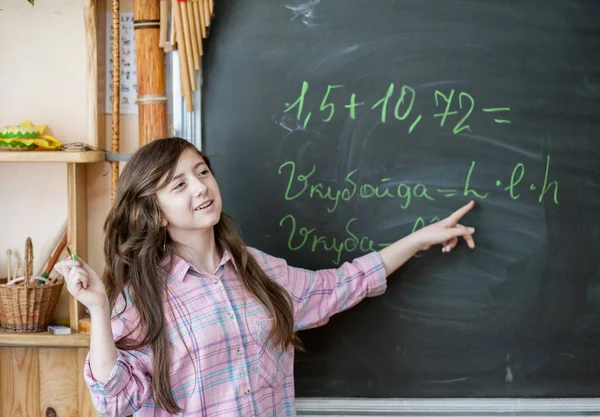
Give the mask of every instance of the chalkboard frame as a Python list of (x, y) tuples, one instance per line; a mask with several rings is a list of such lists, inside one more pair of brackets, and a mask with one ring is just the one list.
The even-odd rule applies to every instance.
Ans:
[(326, 416), (348, 417), (363, 416), (400, 416), (405, 417), (428, 416), (476, 416), (480, 417), (504, 415), (519, 416), (600, 416), (600, 399), (591, 398), (567, 399), (485, 399), (479, 398), (475, 399), (465, 398), (443, 399), (372, 399), (350, 398), (296, 398), (297, 416), (321, 417)]

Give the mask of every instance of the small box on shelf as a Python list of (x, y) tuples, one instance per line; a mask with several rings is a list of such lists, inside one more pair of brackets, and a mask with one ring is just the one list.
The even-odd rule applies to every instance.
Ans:
[(53, 325), (49, 325), (51, 326), (48, 326), (48, 333), (55, 335), (68, 335), (72, 333), (70, 328), (66, 326)]

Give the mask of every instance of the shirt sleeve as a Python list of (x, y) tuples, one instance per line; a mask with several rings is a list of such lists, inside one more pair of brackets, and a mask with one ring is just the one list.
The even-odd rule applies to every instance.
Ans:
[(335, 314), (350, 308), (365, 298), (379, 295), (385, 292), (387, 285), (385, 269), (381, 257), (377, 252), (373, 252), (346, 263), (336, 269), (326, 269), (314, 271), (289, 266), (285, 260), (271, 256), (252, 248), (248, 249), (269, 276), (286, 289), (291, 296), (293, 307), (295, 330), (299, 330), (324, 325)]
[[(116, 417), (127, 416), (139, 410), (152, 393), (151, 362), (150, 348), (146, 347), (139, 351), (128, 351), (117, 349), (117, 360), (108, 378), (105, 383), (100, 383), (94, 378), (90, 364), (90, 354), (88, 353), (84, 367), (84, 379), (89, 388), (94, 406), (105, 417)], [(131, 329), (136, 329), (139, 319), (134, 308), (128, 303), (127, 308), (120, 316), (113, 312), (111, 324), (114, 340), (120, 340), (123, 336), (136, 337), (131, 333)], [(120, 299), (119, 303), (123, 304), (124, 300)], [(121, 311), (116, 306), (115, 311)]]

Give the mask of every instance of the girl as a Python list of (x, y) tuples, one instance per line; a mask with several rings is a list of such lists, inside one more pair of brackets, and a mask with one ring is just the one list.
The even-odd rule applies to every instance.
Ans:
[(105, 416), (126, 416), (134, 412), (138, 416), (295, 416), (293, 368), (294, 348), (300, 347), (295, 331), (325, 324), (333, 314), (349, 308), (366, 297), (382, 294), (386, 287), (386, 277), (421, 250), (440, 243), (444, 252), (452, 251), (462, 235), (469, 247), (474, 248), (473, 229), (458, 225), (459, 220), (474, 206), (471, 202), (443, 220), (415, 232), (380, 251), (365, 255), (336, 269), (313, 272), (288, 266), (285, 261), (247, 247), (231, 225), (231, 219), (223, 212), (219, 188), (211, 171), (209, 160), (190, 143), (180, 138), (168, 138), (154, 141), (140, 148), (126, 164), (119, 182), (114, 203), (104, 224), (105, 240), (104, 248), (106, 268), (102, 279), (84, 262), (66, 259), (55, 266), (65, 276), (69, 292), (88, 308), (92, 323), (90, 351), (83, 372), (96, 408)]

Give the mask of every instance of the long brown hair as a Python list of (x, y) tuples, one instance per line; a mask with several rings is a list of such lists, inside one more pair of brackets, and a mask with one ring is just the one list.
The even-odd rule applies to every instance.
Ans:
[[(174, 414), (182, 411), (175, 401), (170, 385), (170, 361), (163, 358), (169, 358), (169, 344), (164, 305), (167, 292), (168, 267), (161, 263), (175, 243), (166, 238), (166, 249), (163, 249), (166, 230), (161, 225), (161, 214), (155, 193), (172, 179), (179, 158), (186, 149), (193, 149), (202, 157), (210, 169), (209, 159), (193, 145), (181, 138), (167, 138), (153, 141), (142, 147), (132, 155), (122, 172), (116, 192), (115, 200), (104, 225), (105, 238), (104, 249), (106, 268), (103, 276), (112, 311), (120, 295), (125, 299), (125, 307), (118, 314), (126, 310), (128, 298), (139, 314), (140, 322), (140, 338), (133, 340), (125, 337), (115, 343), (118, 349), (135, 350), (150, 345), (153, 353), (153, 373), (152, 386), (154, 398), (159, 406), (167, 412)], [(300, 347), (295, 335), (291, 299), (285, 289), (268, 277), (248, 250), (228, 215), (222, 213), (220, 220), (214, 227), (216, 245), (221, 254), (226, 250), (230, 252), (243, 284), (264, 306), (274, 318), (274, 325), (269, 335), (269, 340), (285, 349), (290, 345)], [(128, 297), (124, 296), (127, 289)]]

